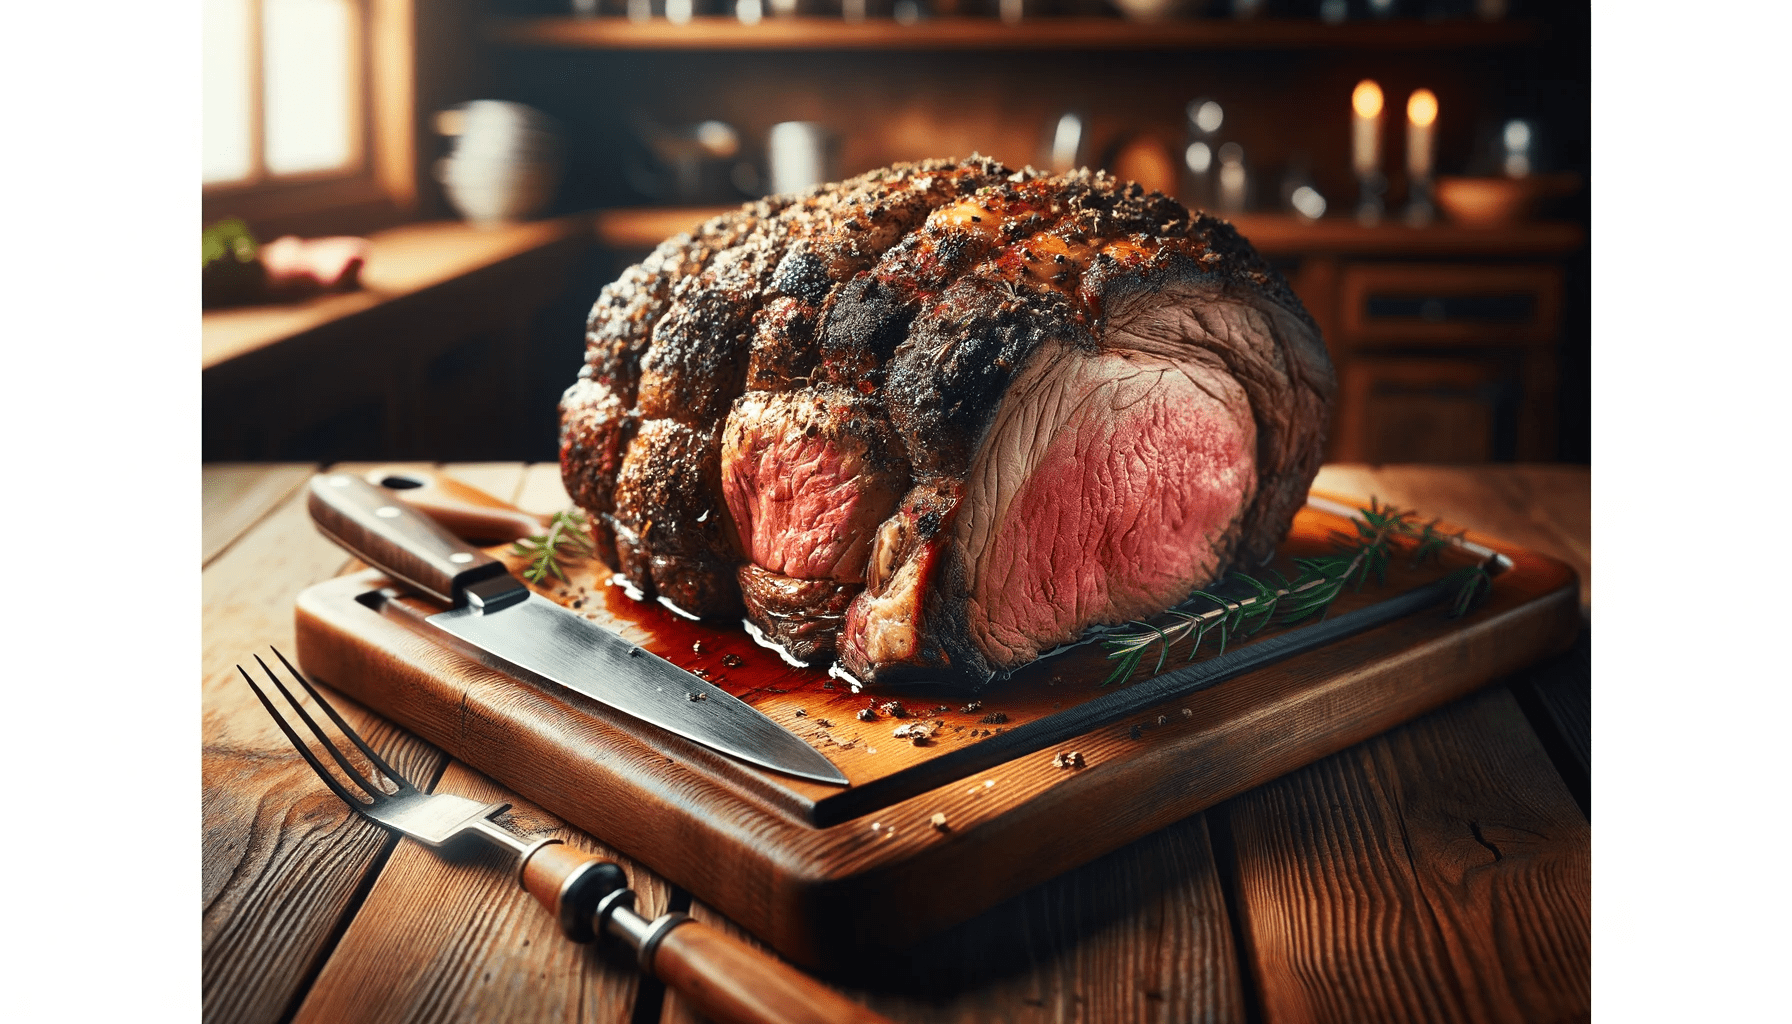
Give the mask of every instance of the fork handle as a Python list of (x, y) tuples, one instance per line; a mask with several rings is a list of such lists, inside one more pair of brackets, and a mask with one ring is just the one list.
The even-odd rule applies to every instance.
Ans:
[(314, 475), (309, 486), (308, 509), (320, 532), (375, 567), (444, 602), (457, 604), (466, 585), (506, 575), (505, 565), (455, 537), (427, 517), (406, 505), (393, 493), (346, 472), (331, 472)]
[(570, 846), (555, 843), (532, 850), (520, 870), (523, 886), (557, 918), (568, 938), (587, 942), (596, 927), (618, 935), (634, 946), (642, 967), (687, 998), (705, 1017), (727, 1024), (889, 1024), (887, 1019), (844, 997), (773, 956), (684, 915), (667, 915), (648, 923), (631, 911), (632, 898), (618, 866)]
[(733, 1024), (890, 1024), (886, 1018), (850, 1000), (769, 954), (702, 923), (688, 919), (664, 933), (653, 953), (650, 970), (668, 986), (687, 998), (704, 1017)]

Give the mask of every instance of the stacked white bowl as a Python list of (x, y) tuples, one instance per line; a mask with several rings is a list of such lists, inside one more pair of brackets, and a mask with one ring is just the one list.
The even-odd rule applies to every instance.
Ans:
[(555, 194), (561, 170), (561, 146), (551, 118), (523, 104), (491, 100), (475, 100), (464, 105), (440, 120), (458, 129), (452, 154), (437, 165), (437, 173), (453, 206), (473, 224), (490, 225), (523, 220), (545, 209)]

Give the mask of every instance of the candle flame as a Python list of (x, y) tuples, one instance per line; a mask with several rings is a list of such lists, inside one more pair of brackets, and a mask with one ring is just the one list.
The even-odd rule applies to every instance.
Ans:
[(1421, 88), (1411, 94), (1407, 107), (1407, 113), (1410, 123), (1419, 127), (1428, 127), (1435, 122), (1438, 112), (1437, 98), (1430, 90)]
[(1357, 116), (1367, 119), (1379, 116), (1383, 107), (1383, 96), (1381, 88), (1375, 81), (1365, 79), (1357, 84), (1352, 95), (1352, 106)]

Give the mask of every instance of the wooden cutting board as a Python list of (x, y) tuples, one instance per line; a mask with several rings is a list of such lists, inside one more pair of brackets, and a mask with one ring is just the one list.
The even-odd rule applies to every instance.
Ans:
[[(817, 747), (853, 781), (845, 788), (797, 780), (751, 767), (554, 687), (515, 678), (442, 645), (420, 619), (440, 608), (404, 594), (373, 570), (324, 582), (301, 593), (296, 610), (298, 657), (311, 676), (375, 709), (524, 796), (654, 868), (798, 962), (818, 969), (913, 943), (1039, 883), (1220, 801), (1365, 739), (1572, 645), (1579, 626), (1577, 578), (1564, 563), (1470, 533), (1468, 541), (1497, 550), (1509, 560), (1484, 604), (1460, 620), (1435, 607), (1095, 728), (1045, 749), (1005, 750), (987, 767), (914, 786), (901, 784), (1014, 742), (1006, 733), (1101, 698), (1111, 665), (1095, 644), (1035, 664), (972, 699), (931, 693), (857, 694), (819, 670), (790, 667), (741, 631), (690, 622), (657, 605), (639, 604), (604, 582), (610, 570), (596, 562), (541, 592), (736, 694)], [(1316, 495), (1281, 548), (1284, 558), (1322, 553), (1349, 521)], [(1368, 605), (1438, 577), (1470, 556), (1453, 552), (1442, 564), (1413, 568), (1397, 557), (1385, 582), (1342, 597), (1333, 615)], [(933, 729), (924, 746), (894, 734), (918, 722)], [(1186, 658), (1186, 643), (1173, 649), (1168, 668)]]

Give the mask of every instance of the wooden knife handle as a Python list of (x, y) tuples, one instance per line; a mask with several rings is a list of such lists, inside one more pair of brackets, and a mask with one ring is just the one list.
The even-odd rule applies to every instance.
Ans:
[(319, 531), (372, 565), (444, 602), (454, 603), (465, 585), (506, 574), (505, 565), (458, 539), (420, 513), (399, 502), (393, 494), (349, 473), (332, 472), (313, 476), (309, 487), (308, 508)]
[(887, 1019), (765, 953), (700, 922), (688, 921), (667, 931), (655, 949), (651, 966), (654, 974), (690, 1001), (706, 1017), (731, 1024), (889, 1024)]
[(363, 476), (368, 482), (392, 491), (406, 504), (425, 514), (455, 535), (470, 542), (500, 543), (540, 534), (546, 529), (545, 518), (522, 510), (486, 492), (431, 469), (400, 466), (388, 466), (374, 469)]

